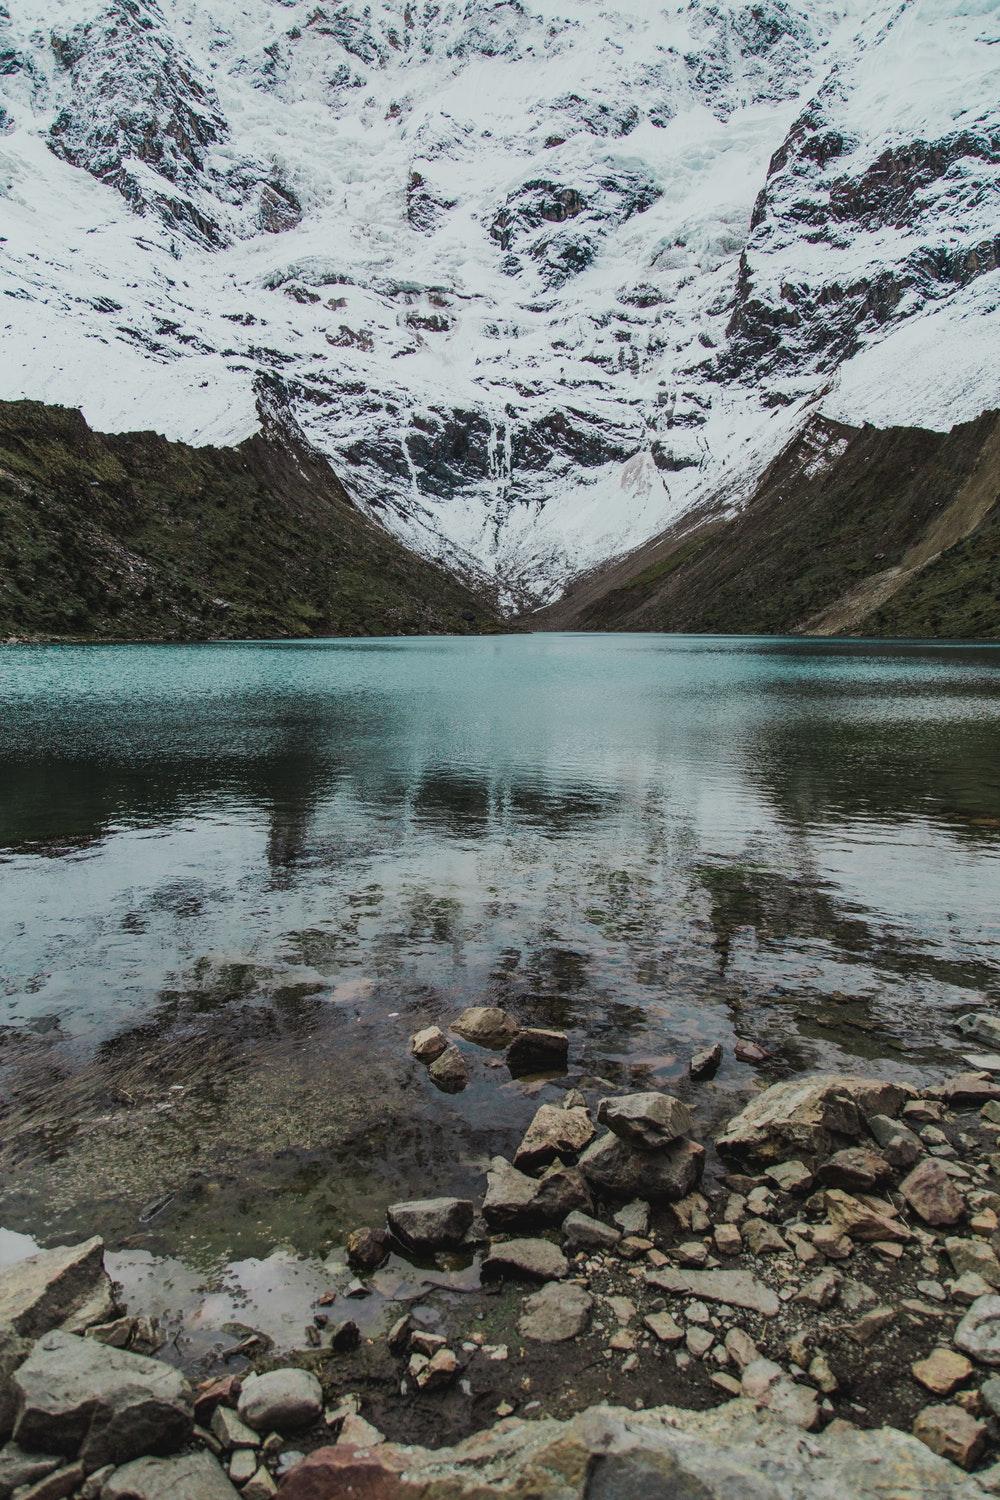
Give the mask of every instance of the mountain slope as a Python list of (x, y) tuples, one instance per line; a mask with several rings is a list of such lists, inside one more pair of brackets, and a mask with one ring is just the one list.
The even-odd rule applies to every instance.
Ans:
[(665, 630), (701, 633), (807, 633), (1000, 639), (1000, 413), (993, 412), (944, 434), (915, 428), (859, 429), (816, 418), (768, 468), (749, 501), (733, 516), (707, 506), (630, 556), (575, 583), (555, 606), (531, 617), (535, 628)]
[(469, 590), (434, 563), (413, 555), (353, 506), (328, 464), (284, 426), (269, 421), (266, 431), (233, 448), (191, 447), (146, 432), (109, 436), (91, 431), (78, 412), (28, 402), (0, 403), (0, 637), (178, 639), (473, 632), (491, 627), (496, 618), (493, 600)]
[(149, 429), (192, 444), (238, 444), (261, 427), (260, 395), (277, 400), (362, 506), (410, 543), (473, 577), (494, 577), (512, 605), (551, 599), (572, 574), (632, 547), (712, 497), (740, 505), (776, 454), (813, 418), (946, 429), (1000, 403), (997, 187), (1000, 174), (1000, 30), (992, 0), (594, 0), (215, 0), (22, 0), (0, 16), (0, 394), (76, 406), (101, 431)]

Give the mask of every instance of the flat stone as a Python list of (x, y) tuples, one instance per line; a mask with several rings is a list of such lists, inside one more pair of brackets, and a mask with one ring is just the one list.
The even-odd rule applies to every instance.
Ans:
[(896, 1114), (909, 1091), (895, 1085), (852, 1075), (824, 1074), (775, 1084), (756, 1097), (730, 1122), (716, 1140), (720, 1152), (735, 1163), (776, 1163), (791, 1157), (812, 1159), (829, 1156), (838, 1147), (861, 1137), (863, 1130), (862, 1113)]
[(1000, 1047), (1000, 1018), (987, 1012), (971, 1012), (959, 1017), (955, 1022), (955, 1029), (965, 1037), (993, 1047)]
[(90, 1324), (108, 1321), (115, 1310), (110, 1278), (104, 1268), (104, 1241), (97, 1236), (76, 1245), (44, 1250), (0, 1269), (0, 1326), (22, 1337), (36, 1338), (55, 1329), (71, 1332), (81, 1331)]
[(956, 1273), (960, 1275), (970, 1272), (980, 1275), (991, 1287), (1000, 1287), (1000, 1264), (995, 1253), (989, 1245), (979, 1240), (949, 1237), (945, 1241), (945, 1249)]
[(957, 1405), (938, 1405), (925, 1407), (913, 1422), (913, 1434), (934, 1452), (967, 1470), (972, 1468), (981, 1454), (985, 1445), (987, 1430), (985, 1424), (977, 1420)]
[(579, 1336), (588, 1326), (594, 1300), (587, 1291), (573, 1283), (552, 1281), (525, 1300), (518, 1326), (521, 1337), (546, 1344), (563, 1342)]
[(965, 1213), (964, 1201), (949, 1175), (936, 1159), (926, 1158), (915, 1166), (900, 1184), (900, 1192), (915, 1213), (926, 1223), (936, 1226), (949, 1226), (956, 1223)]
[(623, 1141), (635, 1149), (650, 1151), (667, 1146), (692, 1132), (693, 1120), (688, 1107), (670, 1094), (648, 1092), (602, 1099), (598, 1107), (598, 1120)]
[(889, 1212), (878, 1209), (839, 1189), (828, 1189), (823, 1196), (830, 1224), (836, 1233), (847, 1235), (853, 1240), (864, 1242), (877, 1240), (904, 1242), (912, 1238), (910, 1230)]
[(506, 1051), (506, 1061), (511, 1073), (515, 1076), (536, 1072), (565, 1072), (568, 1056), (568, 1037), (565, 1033), (541, 1028), (525, 1028), (515, 1036)]
[(410, 1249), (421, 1251), (458, 1247), (463, 1243), (472, 1225), (475, 1213), (471, 1200), (449, 1197), (395, 1203), (387, 1209), (388, 1224), (394, 1235)]
[(559, 1248), (547, 1240), (520, 1238), (502, 1242), (492, 1242), (488, 1254), (482, 1264), (482, 1275), (484, 1279), (507, 1277), (534, 1279), (545, 1281), (556, 1280), (565, 1276), (569, 1269), (566, 1257)]
[(186, 1442), (194, 1426), (191, 1387), (178, 1371), (158, 1361), (54, 1330), (40, 1338), (13, 1377), (20, 1405), (13, 1435), (22, 1448), (80, 1458), (89, 1470), (110, 1462), (121, 1463), (147, 1453), (168, 1454)]
[(761, 1218), (748, 1218), (742, 1226), (742, 1236), (752, 1254), (756, 1255), (785, 1252), (790, 1247), (775, 1227)]
[(643, 1320), (646, 1327), (648, 1327), (658, 1341), (669, 1346), (678, 1345), (686, 1340), (684, 1330), (680, 1327), (671, 1315), (665, 1312), (661, 1312), (648, 1315)]
[(420, 1061), (427, 1063), (433, 1062), (437, 1058), (446, 1050), (449, 1045), (448, 1040), (444, 1032), (437, 1026), (432, 1026), (415, 1033), (411, 1039), (411, 1054)]
[(214, 1457), (203, 1451), (172, 1458), (144, 1457), (116, 1469), (105, 1482), (101, 1494), (101, 1500), (237, 1500), (238, 1493)]
[(519, 1030), (517, 1022), (499, 1007), (474, 1006), (466, 1009), (451, 1023), (451, 1030), (466, 1040), (489, 1049), (501, 1050), (507, 1047)]
[(553, 1165), (538, 1179), (521, 1172), (502, 1157), (495, 1157), (487, 1173), (487, 1187), (482, 1209), (485, 1220), (491, 1227), (512, 1230), (527, 1229), (562, 1223), (569, 1214), (575, 1211), (585, 1213), (593, 1208), (590, 1191), (578, 1168)]
[(814, 1182), (814, 1175), (802, 1161), (790, 1160), (765, 1168), (765, 1174), (777, 1187), (780, 1191), (797, 1195), (809, 1192)]
[(916, 1380), (935, 1395), (948, 1396), (972, 1374), (973, 1366), (969, 1359), (954, 1351), (944, 1348), (935, 1348), (928, 1357), (911, 1364), (911, 1372)]
[(514, 1155), (514, 1165), (521, 1170), (530, 1171), (559, 1159), (565, 1162), (572, 1162), (593, 1138), (595, 1132), (587, 1108), (566, 1108), (544, 1103), (537, 1111)]
[(965, 1106), (981, 1105), (991, 1100), (1000, 1100), (1000, 1085), (985, 1073), (973, 1072), (954, 1076), (943, 1083), (924, 1090), (927, 1096), (940, 1101), (949, 1107), (958, 1108)]
[(240, 1448), (257, 1448), (261, 1441), (258, 1432), (248, 1426), (233, 1409), (221, 1405), (216, 1407), (211, 1419), (210, 1430), (226, 1452)]
[(969, 1308), (958, 1325), (953, 1340), (956, 1347), (980, 1363), (1000, 1367), (1000, 1297), (990, 1294), (978, 1298)]
[(238, 1411), (240, 1418), (258, 1432), (290, 1432), (300, 1430), (319, 1420), (323, 1408), (322, 1389), (316, 1377), (306, 1370), (289, 1367), (250, 1376), (245, 1379), (239, 1398)]
[(581, 1212), (573, 1212), (567, 1216), (561, 1228), (565, 1242), (572, 1249), (586, 1249), (611, 1250), (619, 1243), (622, 1237), (621, 1231)]
[(721, 1043), (715, 1043), (694, 1053), (689, 1061), (688, 1070), (692, 1079), (699, 1080), (713, 1078), (723, 1060), (723, 1049)]
[(742, 1393), (760, 1407), (765, 1408), (784, 1421), (804, 1430), (812, 1430), (819, 1422), (819, 1408), (815, 1390), (793, 1381), (779, 1365), (769, 1359), (757, 1359), (748, 1365), (743, 1372), (741, 1383)]
[(761, 1064), (771, 1059), (772, 1053), (760, 1044), (750, 1039), (738, 1039), (734, 1046), (734, 1055), (737, 1059), (754, 1065)]
[(888, 1161), (881, 1153), (859, 1146), (844, 1149), (835, 1153), (820, 1166), (817, 1173), (818, 1179), (826, 1185), (855, 1191), (871, 1191), (892, 1181), (893, 1173)]
[(465, 1059), (459, 1049), (450, 1043), (444, 1051), (431, 1062), (428, 1071), (430, 1078), (442, 1092), (458, 1092), (465, 1088), (469, 1080), (468, 1068)]
[(704, 1147), (684, 1139), (656, 1152), (636, 1152), (610, 1132), (591, 1144), (580, 1158), (579, 1168), (590, 1185), (606, 1196), (671, 1202), (684, 1198), (700, 1181), (704, 1165)]
[(757, 1312), (766, 1317), (777, 1316), (781, 1305), (776, 1293), (749, 1272), (732, 1270), (683, 1270), (671, 1268), (663, 1268), (657, 1271), (646, 1271), (645, 1278), (649, 1285), (676, 1295), (685, 1295)]

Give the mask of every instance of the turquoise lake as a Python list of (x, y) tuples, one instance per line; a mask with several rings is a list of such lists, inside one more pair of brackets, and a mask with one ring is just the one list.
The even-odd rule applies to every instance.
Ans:
[[(0, 1223), (45, 1239), (96, 1226), (112, 1241), (200, 1258), (261, 1253), (278, 1243), (316, 1252), (402, 1195), (480, 1189), (485, 1161), (514, 1144), (535, 1107), (567, 1081), (514, 1082), (494, 1058), (468, 1047), (471, 1085), (459, 1095), (440, 1094), (408, 1054), (409, 1034), (472, 1003), (502, 1003), (524, 1022), (570, 1030), (571, 1080), (679, 1088), (710, 1128), (754, 1083), (817, 1067), (895, 1068), (901, 1077), (937, 1077), (969, 1053), (951, 1023), (974, 1003), (1000, 1001), (1000, 648), (650, 636), (526, 635), (505, 637), (117, 647), (25, 647), (0, 650), (0, 1089), (5, 1113)], [(718, 1079), (693, 1093), (684, 1069), (694, 1047), (719, 1039), (728, 1051)], [(759, 1070), (734, 1061), (730, 1048), (742, 1036), (773, 1054)]]

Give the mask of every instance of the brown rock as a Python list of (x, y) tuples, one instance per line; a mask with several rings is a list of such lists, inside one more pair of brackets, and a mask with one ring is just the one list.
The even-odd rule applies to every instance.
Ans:
[(347, 1260), (354, 1269), (374, 1272), (388, 1257), (388, 1237), (384, 1230), (365, 1227), (351, 1232), (346, 1239)]
[(911, 1371), (916, 1380), (935, 1395), (948, 1396), (971, 1375), (973, 1368), (971, 1361), (953, 1350), (939, 1347), (933, 1350), (929, 1356), (912, 1364)]
[(1000, 1100), (1000, 1086), (991, 1075), (984, 1073), (965, 1073), (950, 1078), (940, 1085), (925, 1090), (927, 1096), (941, 1101), (949, 1107), (958, 1108), (965, 1106), (980, 1105), (993, 1100)]
[(435, 1084), (444, 1092), (458, 1092), (465, 1088), (469, 1080), (468, 1070), (464, 1057), (456, 1046), (449, 1044), (442, 1053), (431, 1062), (428, 1072)]
[(739, 1039), (734, 1046), (734, 1055), (738, 1060), (757, 1065), (768, 1061), (772, 1055), (769, 1051), (755, 1041)]
[(317, 1449), (290, 1471), (280, 1487), (280, 1500), (331, 1500), (332, 1496), (350, 1497), (354, 1500), (417, 1500), (426, 1486), (421, 1482), (409, 1484), (402, 1476), (406, 1463), (405, 1455), (389, 1444), (358, 1449), (346, 1443)]
[(826, 1210), (833, 1229), (839, 1234), (844, 1234), (857, 1241), (872, 1241), (877, 1240), (905, 1242), (911, 1238), (911, 1233), (889, 1210), (889, 1204), (876, 1208), (839, 1189), (829, 1189), (824, 1196)]
[(913, 1434), (934, 1452), (968, 1470), (976, 1463), (984, 1448), (987, 1430), (985, 1424), (972, 1417), (957, 1405), (933, 1405), (922, 1409), (913, 1423)]
[(235, 1407), (241, 1390), (241, 1377), (237, 1375), (231, 1375), (203, 1383), (196, 1392), (194, 1402), (195, 1421), (206, 1426), (217, 1406)]
[(525, 1028), (517, 1034), (506, 1050), (506, 1060), (511, 1073), (516, 1076), (534, 1072), (565, 1072), (568, 1056), (568, 1037), (565, 1033), (541, 1028)]
[(413, 1035), (411, 1039), (411, 1054), (420, 1061), (427, 1063), (432, 1062), (446, 1050), (449, 1044), (445, 1035), (439, 1027), (434, 1026), (424, 1029)]
[(853, 1147), (844, 1149), (836, 1153), (820, 1166), (817, 1174), (821, 1182), (830, 1186), (855, 1191), (869, 1191), (891, 1182), (893, 1174), (889, 1164), (883, 1155), (863, 1147)]
[(949, 1226), (956, 1223), (963, 1215), (965, 1208), (964, 1202), (952, 1179), (935, 1158), (926, 1158), (915, 1166), (900, 1184), (900, 1192), (915, 1213), (926, 1223), (936, 1226)]

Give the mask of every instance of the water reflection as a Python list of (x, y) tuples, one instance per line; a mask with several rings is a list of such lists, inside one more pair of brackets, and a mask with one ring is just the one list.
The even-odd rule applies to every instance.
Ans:
[[(529, 638), (163, 648), (32, 648), (0, 652), (0, 989), (6, 1001), (0, 1056), (8, 1113), (6, 1205), (21, 1227), (52, 1229), (97, 1212), (119, 1238), (138, 1232), (141, 1205), (167, 1191), (173, 1206), (141, 1233), (263, 1253), (279, 1236), (315, 1247), (402, 1187), (473, 1187), (488, 1152), (508, 1146), (538, 1099), (480, 1060), (468, 1093), (444, 1100), (406, 1058), (408, 1031), (489, 997), (531, 1023), (571, 1028), (576, 1072), (624, 1084), (678, 1081), (694, 1044), (754, 1035), (777, 1053), (772, 1071), (887, 1058), (917, 1076), (961, 1056), (946, 1019), (974, 993), (1000, 994), (1000, 650), (648, 637)], [(721, 1111), (747, 1071), (728, 1061), (705, 1106)]]

